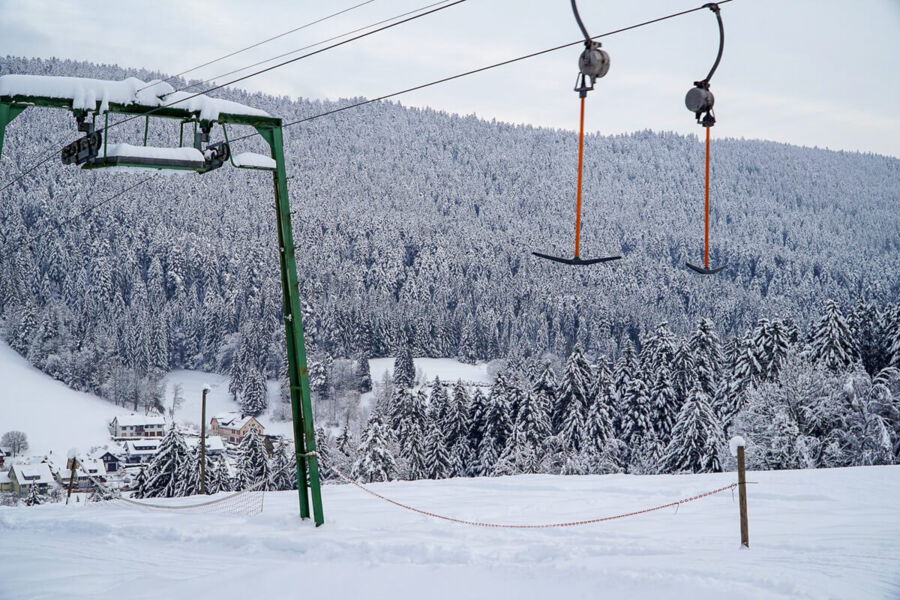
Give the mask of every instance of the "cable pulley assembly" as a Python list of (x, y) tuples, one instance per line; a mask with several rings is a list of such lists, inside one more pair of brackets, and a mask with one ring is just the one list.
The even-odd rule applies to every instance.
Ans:
[(719, 5), (715, 3), (710, 3), (703, 6), (712, 10), (716, 17), (719, 31), (719, 45), (716, 58), (708, 74), (703, 80), (694, 82), (694, 87), (689, 90), (685, 98), (685, 106), (694, 113), (698, 123), (705, 128), (705, 215), (704, 258), (702, 267), (690, 263), (686, 263), (689, 268), (700, 274), (709, 275), (717, 273), (724, 269), (724, 265), (714, 268), (710, 268), (710, 129), (717, 122), (713, 110), (715, 99), (710, 89), (710, 81), (719, 66), (722, 57), (724, 46), (724, 28)]
[(577, 177), (577, 193), (574, 256), (570, 258), (557, 257), (537, 252), (532, 252), (535, 256), (557, 262), (572, 265), (588, 265), (622, 259), (620, 255), (599, 258), (587, 259), (581, 258), (580, 253), (584, 144), (585, 102), (588, 92), (593, 90), (596, 80), (603, 77), (608, 73), (610, 66), (610, 58), (607, 52), (601, 48), (600, 42), (593, 40), (589, 34), (579, 14), (575, 0), (571, 0), (572, 11), (585, 39), (585, 47), (578, 59), (579, 73), (576, 78), (576, 86), (573, 91), (578, 92), (580, 100), (580, 113), (579, 146)]

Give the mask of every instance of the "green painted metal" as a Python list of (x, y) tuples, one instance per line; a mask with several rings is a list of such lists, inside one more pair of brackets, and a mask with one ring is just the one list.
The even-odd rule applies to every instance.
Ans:
[(0, 157), (2, 155), (6, 126), (24, 111), (27, 106), (4, 102), (0, 102)]
[[(315, 455), (316, 447), (315, 431), (299, 289), (299, 283), (292, 227), (283, 144), (282, 122), (280, 118), (220, 113), (216, 123), (253, 126), (270, 146), (272, 157), (276, 162), (276, 168), (273, 172), (284, 311), (288, 365), (297, 469), (296, 474), (301, 517), (310, 518), (310, 507), (316, 526), (324, 525), (324, 517), (318, 460)], [(71, 100), (34, 96), (0, 96), (0, 157), (2, 153), (6, 126), (29, 106), (61, 108), (75, 112)], [(111, 104), (104, 116), (107, 125), (109, 113), (133, 114), (182, 120), (181, 138), (184, 123), (200, 121), (199, 113), (181, 109)], [(107, 135), (104, 129), (104, 157), (106, 153)], [(95, 116), (99, 110), (99, 104), (93, 112)], [(135, 167), (147, 166), (136, 163)]]
[(318, 527), (324, 523), (324, 519), (318, 460), (314, 454), (316, 450), (315, 432), (299, 290), (295, 250), (288, 193), (282, 130), (280, 126), (274, 127), (257, 127), (257, 131), (269, 144), (276, 167), (273, 177), (275, 188), (285, 323), (291, 399), (293, 418), (298, 490), (302, 518), (308, 518), (311, 500), (314, 521)]

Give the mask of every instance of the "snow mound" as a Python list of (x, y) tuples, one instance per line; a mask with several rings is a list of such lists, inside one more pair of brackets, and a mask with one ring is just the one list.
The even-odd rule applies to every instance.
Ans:
[(738, 447), (746, 447), (746, 442), (742, 436), (734, 436), (729, 440), (729, 444), (730, 452), (732, 456), (736, 457), (738, 453)]

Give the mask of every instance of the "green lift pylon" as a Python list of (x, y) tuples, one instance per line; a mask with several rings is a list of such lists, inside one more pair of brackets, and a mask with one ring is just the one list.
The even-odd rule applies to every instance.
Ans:
[[(296, 256), (292, 227), (283, 143), (282, 120), (274, 117), (221, 112), (215, 120), (202, 119), (199, 110), (192, 111), (172, 106), (150, 106), (131, 103), (127, 104), (108, 103), (108, 108), (102, 114), (100, 100), (91, 108), (73, 108), (73, 99), (20, 94), (0, 95), (0, 156), (2, 156), (6, 127), (29, 106), (35, 106), (65, 109), (80, 117), (79, 127), (86, 117), (113, 114), (140, 115), (147, 117), (171, 119), (199, 125), (201, 131), (208, 132), (214, 124), (253, 126), (268, 144), (276, 166), (273, 173), (281, 279), (283, 291), (283, 312), (285, 328), (296, 461), (297, 465), (296, 476), (301, 518), (313, 518), (317, 527), (324, 523), (324, 517), (318, 461), (316, 455), (316, 440), (305, 344)], [(127, 166), (157, 169), (182, 168), (149, 163), (145, 165), (129, 162)], [(198, 173), (208, 173), (208, 169), (197, 169)], [(108, 133), (105, 128), (101, 130), (104, 136)], [(143, 142), (146, 146), (146, 129)]]

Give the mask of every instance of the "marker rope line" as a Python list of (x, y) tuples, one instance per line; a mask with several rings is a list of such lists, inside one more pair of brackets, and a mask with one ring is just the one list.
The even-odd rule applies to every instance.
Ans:
[(680, 505), (715, 495), (735, 488), (739, 485), (735, 483), (693, 496), (653, 507), (621, 514), (591, 519), (566, 522), (539, 524), (505, 524), (474, 521), (455, 518), (420, 509), (397, 501), (382, 495), (368, 488), (345, 474), (333, 465), (323, 459), (316, 453), (309, 453), (305, 455), (315, 457), (339, 476), (344, 481), (381, 500), (406, 510), (429, 517), (464, 525), (486, 528), (511, 529), (543, 529), (568, 527), (588, 525), (645, 514), (674, 507), (677, 509)]

